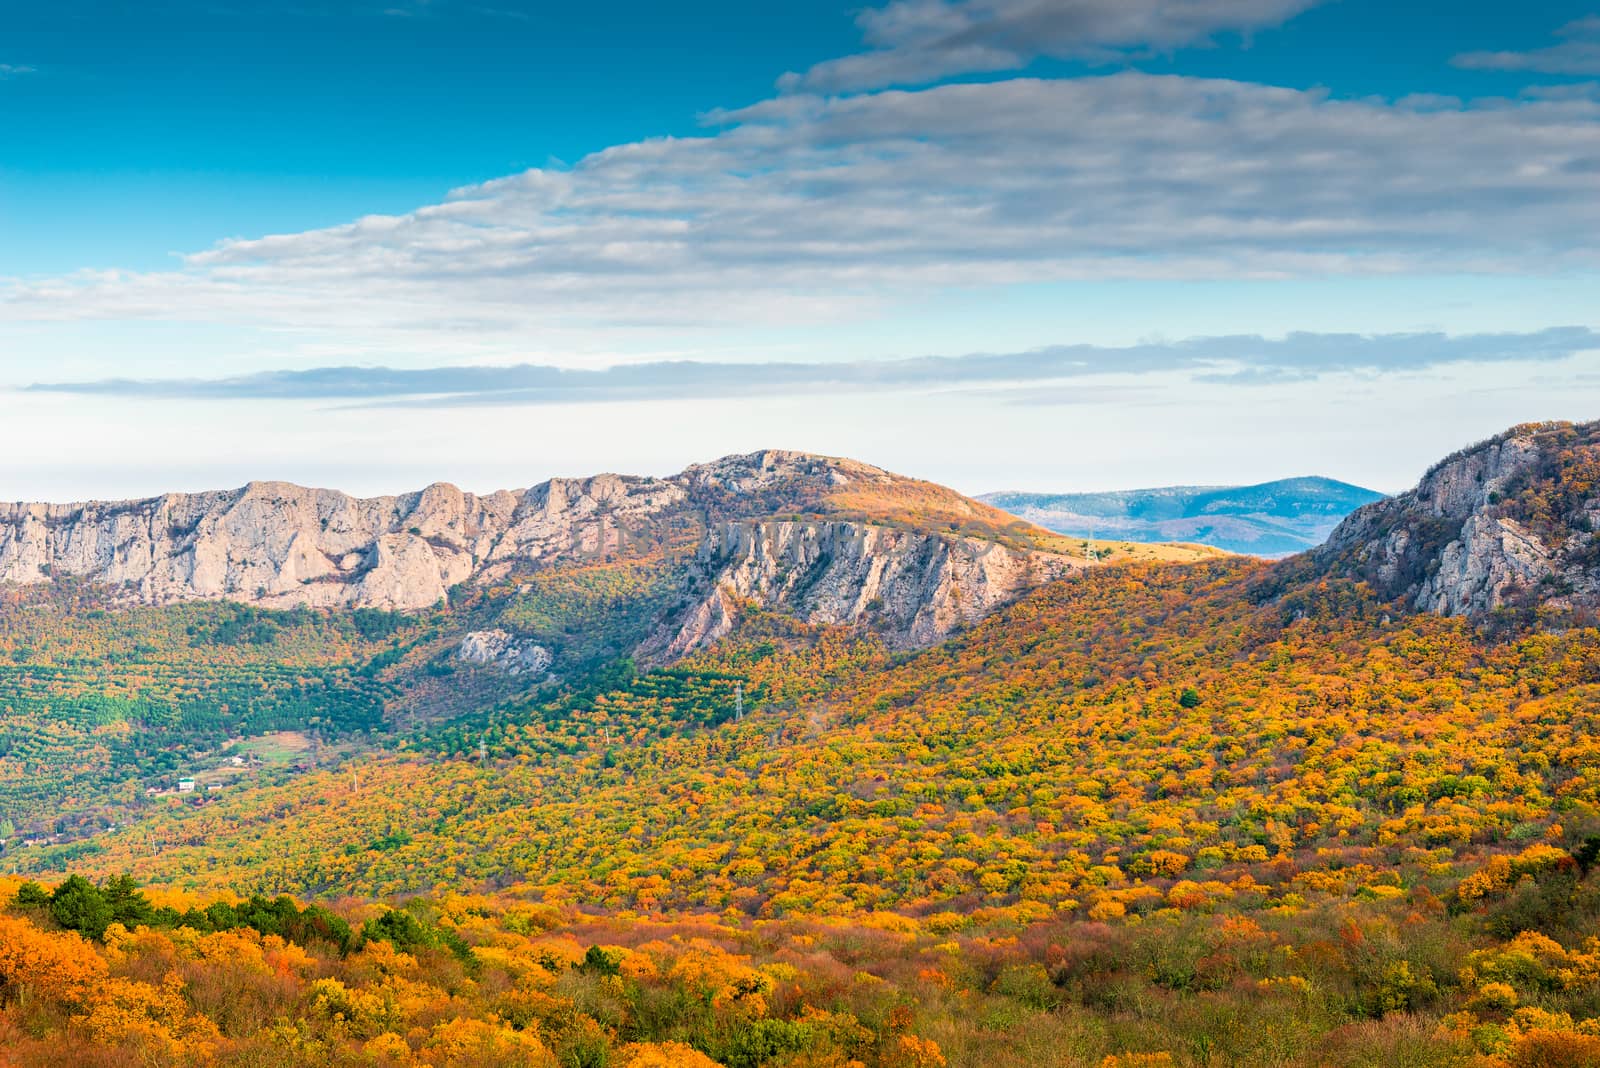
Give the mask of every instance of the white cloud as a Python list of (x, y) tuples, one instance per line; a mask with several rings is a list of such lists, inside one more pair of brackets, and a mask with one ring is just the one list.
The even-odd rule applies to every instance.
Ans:
[(1546, 48), (1522, 52), (1512, 51), (1483, 51), (1467, 53), (1454, 57), (1454, 64), (1464, 68), (1532, 72), (1567, 75), (1587, 75), (1600, 74), (1600, 16), (1589, 16), (1566, 24), (1556, 32), (1563, 39), (1560, 43)]
[(1280, 24), (1314, 5), (1320, 0), (896, 0), (884, 7), (865, 10), (857, 20), (872, 51), (822, 62), (803, 74), (785, 75), (781, 87), (829, 93), (901, 85), (918, 85), (959, 74), (1019, 70), (1039, 56), (1105, 62), (1145, 53), (1208, 44), (1220, 33), (1246, 33)]
[(0, 64), (0, 80), (5, 80), (14, 77), (35, 73), (35, 68), (27, 66), (7, 64)]
[(1242, 83), (1129, 73), (1058, 81), (1021, 80), (830, 98), (796, 94), (716, 117), (723, 128), (704, 137), (642, 141), (601, 151), (566, 170), (536, 170), (458, 191), (445, 201), (401, 216), (374, 216), (329, 229), (225, 242), (167, 273), (93, 272), (0, 285), (0, 320), (137, 319), (247, 323), (367, 338), (429, 337), (436, 352), (468, 345), (480, 358), (516, 358), (558, 336), (830, 321), (877, 311), (887, 302), (944, 288), (1077, 279), (1287, 278), (1439, 272), (1557, 271), (1600, 261), (1600, 199), (1592, 195), (1600, 156), (1600, 101), (1584, 98), (1458, 104), (1431, 96), (1393, 104)]

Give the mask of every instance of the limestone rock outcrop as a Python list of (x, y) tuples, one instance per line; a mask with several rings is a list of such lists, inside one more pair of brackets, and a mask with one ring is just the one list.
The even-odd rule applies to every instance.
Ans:
[(112, 587), (130, 601), (157, 604), (199, 599), (226, 599), (267, 606), (362, 607), (415, 610), (437, 603), (455, 583), (503, 576), (518, 567), (602, 552), (625, 526), (683, 501), (682, 488), (659, 480), (604, 475), (585, 480), (556, 479), (529, 490), (477, 496), (442, 483), (411, 494), (366, 499), (278, 482), (256, 482), (234, 491), (166, 495), (139, 501), (0, 505), (0, 583), (35, 584), (66, 575)]
[(1084, 562), (1064, 556), (1016, 549), (995, 541), (849, 521), (746, 521), (722, 523), (709, 530), (696, 561), (712, 589), (677, 625), (663, 652), (667, 659), (725, 635), (735, 625), (739, 601), (779, 607), (808, 623), (835, 624), (868, 622), (894, 645), (921, 646), (940, 640), (959, 627), (973, 623), (1042, 584), (1078, 571)]
[(519, 639), (502, 629), (470, 632), (463, 637), (457, 656), (462, 660), (472, 664), (497, 666), (512, 675), (530, 674), (539, 676), (549, 669), (555, 659), (549, 650), (535, 643)]
[(1478, 615), (1508, 606), (1600, 609), (1600, 549), (1594, 531), (1600, 524), (1600, 488), (1591, 477), (1600, 467), (1600, 424), (1527, 424), (1447, 458), (1427, 472), (1414, 490), (1363, 507), (1348, 517), (1313, 556), (1328, 569), (1365, 578), (1383, 595), (1402, 598), (1414, 609), (1448, 615)]

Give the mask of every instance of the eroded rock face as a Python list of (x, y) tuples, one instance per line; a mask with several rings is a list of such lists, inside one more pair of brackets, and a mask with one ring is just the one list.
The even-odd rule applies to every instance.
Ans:
[(1473, 515), (1464, 522), (1460, 534), (1440, 552), (1438, 571), (1424, 579), (1416, 595), (1416, 607), (1443, 615), (1479, 614), (1504, 605), (1509, 592), (1537, 591), (1561, 573), (1554, 551), (1539, 538), (1512, 519)]
[(550, 668), (554, 659), (549, 650), (535, 643), (518, 639), (503, 629), (469, 632), (463, 639), (458, 654), (459, 659), (473, 664), (498, 666), (512, 675), (528, 674), (541, 675)]
[(1477, 615), (1513, 604), (1592, 608), (1600, 606), (1600, 575), (1595, 566), (1595, 526), (1600, 523), (1600, 502), (1592, 489), (1583, 489), (1565, 465), (1600, 459), (1600, 424), (1536, 424), (1518, 428), (1450, 458), (1429, 471), (1414, 490), (1364, 507), (1347, 518), (1314, 554), (1327, 565), (1368, 579), (1382, 595), (1402, 597), (1415, 609), (1449, 615)]
[(1049, 581), (1079, 571), (1084, 562), (1053, 554), (1025, 551), (977, 538), (921, 532), (852, 521), (750, 521), (721, 523), (709, 530), (697, 560), (711, 590), (669, 632), (657, 637), (653, 658), (670, 659), (726, 635), (735, 625), (741, 600), (778, 608), (808, 622), (819, 624), (869, 624), (894, 645), (908, 647), (932, 644)]
[(0, 504), (0, 583), (33, 584), (66, 574), (120, 589), (131, 600), (157, 604), (198, 599), (229, 599), (268, 606), (371, 607), (412, 611), (437, 603), (452, 585), (474, 579), (501, 577), (518, 566), (599, 553), (616, 540), (620, 528), (683, 503), (683, 488), (664, 481), (607, 475), (585, 480), (556, 480), (525, 491), (476, 496), (442, 483), (402, 496), (359, 499), (338, 492), (262, 481), (235, 491), (166, 495), (148, 500), (60, 505)]

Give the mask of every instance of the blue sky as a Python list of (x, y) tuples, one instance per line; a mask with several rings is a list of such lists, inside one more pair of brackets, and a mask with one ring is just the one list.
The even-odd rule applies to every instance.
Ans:
[[(706, 456), (769, 444), (847, 453), (975, 490), (1244, 480), (1316, 472), (1398, 489), (1433, 455), (1524, 418), (1595, 416), (1600, 361), (1580, 333), (1548, 346), (1551, 328), (1599, 328), (1600, 5), (1276, 0), (914, 0), (859, 7), (820, 3), (571, 6), (503, 1), (0, 3), (0, 498), (115, 496), (279, 476), (381, 492), (440, 477), (481, 489), (602, 468), (660, 472)], [(699, 396), (670, 371), (655, 394), (481, 398), (438, 386), (454, 370), (525, 364), (577, 370), (680, 361), (748, 383), (733, 396)], [(935, 357), (986, 357), (1104, 347), (1088, 370), (872, 384), (853, 368)], [(342, 395), (258, 395), (262, 378), (345, 366), (429, 371), (430, 394), (393, 396), (357, 375)], [(1151, 342), (1209, 354), (1205, 367), (1141, 360)], [(810, 365), (800, 396), (774, 366)], [(1251, 338), (1284, 343), (1266, 363)]]
[(556, 4), (169, 3), (1, 2), (4, 63), (34, 68), (28, 76), (9, 79), (0, 110), (0, 220), (6, 228), (0, 271), (26, 273), (98, 266), (153, 268), (170, 264), (172, 253), (203, 248), (220, 238), (329, 226), (370, 212), (405, 211), (461, 186), (654, 135), (695, 132), (699, 112), (768, 95), (775, 73), (848, 49), (856, 39), (848, 13), (833, 3), (702, 4), (687, 12), (654, 2), (612, 4), (603, 16)]

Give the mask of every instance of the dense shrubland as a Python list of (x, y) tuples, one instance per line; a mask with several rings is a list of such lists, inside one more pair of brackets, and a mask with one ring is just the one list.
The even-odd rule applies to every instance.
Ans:
[(1300, 906), (1249, 904), (1254, 887), (1242, 881), (1227, 906), (1202, 905), (1176, 888), (1152, 910), (1091, 921), (986, 908), (914, 918), (885, 911), (842, 917), (600, 916), (515, 895), (446, 894), (412, 899), (400, 907), (346, 902), (325, 906), (139, 889), (123, 878), (97, 886), (75, 875), (52, 888), (13, 881), (0, 886), (0, 1046), (15, 1064), (464, 1065), (643, 1066), (917, 1066), (1382, 1065), (1517, 1068), (1594, 1065), (1600, 1054), (1600, 893), (1570, 851), (1542, 843), (1457, 879), (1372, 883), (1352, 894), (1325, 885)]
[[(1589, 629), (1486, 641), (1460, 620), (1398, 616), (1352, 587), (1329, 586), (1258, 606), (1246, 595), (1261, 573), (1250, 565), (1220, 564), (1188, 569), (1133, 569), (1055, 586), (936, 650), (894, 655), (861, 635), (757, 618), (733, 641), (665, 672), (617, 675), (605, 686), (502, 703), (486, 713), (414, 735), (396, 756), (358, 761), (359, 791), (344, 769), (301, 778), (193, 809), (160, 810), (132, 833), (103, 836), (96, 870), (143, 869), (199, 887), (253, 886), (304, 892), (406, 893), (460, 885), (531, 883), (579, 903), (615, 908), (737, 909), (750, 914), (894, 908), (916, 913), (989, 904), (1074, 911), (1138, 907), (1173, 881), (1229, 882), (1247, 873), (1282, 898), (1303, 871), (1433, 872), (1538, 842), (1551, 825), (1600, 801), (1600, 643)], [(40, 849), (15, 863), (51, 871), (52, 852)], [(734, 686), (743, 685), (749, 715), (734, 722)], [(346, 846), (382, 840), (389, 847), (347, 855)]]

